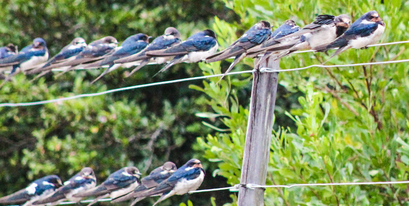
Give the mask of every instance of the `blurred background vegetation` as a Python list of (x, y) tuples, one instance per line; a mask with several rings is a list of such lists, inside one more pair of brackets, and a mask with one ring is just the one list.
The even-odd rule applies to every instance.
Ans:
[[(203, 161), (208, 174), (201, 188), (216, 188), (239, 183), (241, 163), (246, 127), (252, 75), (228, 76), (217, 86), (219, 78), (140, 89), (31, 107), (0, 108), (0, 186), (0, 195), (5, 195), (24, 187), (31, 181), (47, 174), (58, 174), (65, 180), (85, 166), (93, 167), (100, 181), (114, 171), (128, 165), (135, 165), (145, 174), (169, 159), (180, 166), (193, 156)], [(270, 157), (267, 184), (407, 180), (409, 167), (408, 103), (406, 99), (409, 94), (408, 67), (404, 63), (377, 66), (325, 69), (316, 68), (297, 72), (284, 72), (280, 74), (274, 129)], [(301, 27), (313, 21), (317, 14), (348, 14), (355, 20), (368, 11), (377, 9), (387, 26), (382, 42), (408, 40), (409, 1), (298, 1), (292, 0), (266, 1), (262, 0), (188, 1), (89, 1), (45, 0), (35, 1), (1, 1), (0, 46), (12, 42), (22, 48), (36, 37), (44, 37), (53, 56), (75, 37), (81, 36), (89, 42), (110, 34), (121, 41), (132, 34), (142, 32), (155, 37), (162, 34), (166, 27), (173, 26), (180, 30), (184, 40), (193, 33), (206, 28), (214, 28), (221, 48), (225, 48), (259, 20), (267, 20), (277, 27), (287, 19), (294, 19)], [(208, 64), (179, 64), (162, 75), (151, 79), (161, 66), (147, 66), (130, 78), (124, 78), (125, 70), (115, 70), (94, 85), (89, 84), (101, 71), (74, 71), (56, 79), (51, 75), (29, 84), (30, 76), (20, 75), (0, 89), (0, 102), (27, 102), (95, 92), (143, 83), (219, 73), (228, 67), (229, 61)], [(266, 205), (404, 205), (408, 200), (407, 185), (383, 185), (379, 186), (356, 186), (274, 189), (266, 189)], [(406, 44), (358, 50), (350, 50), (331, 60), (329, 64), (340, 64), (409, 58)], [(194, 205), (211, 205), (210, 197), (214, 197), (216, 205), (235, 204), (237, 195), (226, 192), (216, 192), (173, 197), (162, 205), (177, 205), (190, 199)], [(281, 61), (282, 69), (318, 64), (328, 57), (324, 54), (307, 53), (288, 56)], [(234, 71), (252, 68), (253, 60), (247, 58), (244, 63), (235, 67)], [(142, 205), (154, 201), (148, 198)]]

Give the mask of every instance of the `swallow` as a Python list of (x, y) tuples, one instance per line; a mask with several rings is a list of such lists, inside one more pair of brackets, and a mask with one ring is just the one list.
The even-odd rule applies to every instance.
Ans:
[(288, 46), (281, 48), (272, 48), (269, 50), (284, 50), (280, 55), (276, 56), (276, 59), (279, 59), (292, 53), (296, 51), (303, 50), (315, 49), (323, 45), (327, 45), (334, 41), (338, 37), (340, 36), (349, 28), (351, 19), (348, 15), (343, 14), (338, 16), (326, 15), (321, 15), (317, 16), (315, 21), (301, 29), (300, 31), (293, 34), (287, 36), (282, 38), (295, 38), (294, 44), (287, 50)]
[(8, 45), (4, 47), (0, 47), (0, 59), (3, 59), (17, 54), (18, 52), (18, 46), (13, 45), (15, 44), (9, 43)]
[(32, 81), (50, 72), (57, 64), (68, 61), (73, 60), (75, 57), (77, 55), (84, 50), (87, 46), (86, 42), (83, 38), (79, 37), (78, 37), (71, 41), (71, 43), (66, 46), (56, 55), (49, 60), (42, 66), (38, 68), (36, 68), (30, 71), (26, 72), (26, 74), (33, 74), (41, 72), (42, 73), (37, 76)]
[[(262, 58), (261, 58), (259, 62), (261, 62), (270, 56), (273, 52), (268, 51), (267, 48), (274, 45), (278, 45), (279, 44), (283, 46), (286, 45), (287, 40), (277, 41), (277, 39), (280, 39), (287, 36), (299, 31), (300, 27), (292, 20), (286, 20), (282, 25), (272, 32), (269, 39), (261, 44), (254, 47), (248, 50), (247, 51), (247, 57), (251, 57), (253, 58), (258, 56), (259, 55), (264, 54)], [(289, 48), (292, 46), (288, 47)]]
[(56, 205), (63, 201), (67, 199), (73, 202), (79, 202), (83, 197), (75, 197), (74, 195), (84, 192), (95, 187), (96, 185), (96, 179), (93, 169), (88, 167), (84, 167), (81, 171), (65, 182), (63, 186), (59, 188), (53, 193), (47, 197), (43, 199), (33, 202), (34, 205), (39, 205), (48, 203), (52, 205)]
[(345, 31), (345, 33), (338, 37), (336, 40), (329, 44), (318, 47), (316, 50), (320, 52), (325, 52), (330, 49), (335, 48), (339, 48), (327, 61), (333, 57), (337, 55), (350, 48), (360, 49), (365, 48), (369, 45), (378, 42), (384, 32), (385, 28), (385, 24), (376, 11), (370, 11), (361, 16), (358, 20), (353, 23), (349, 29)]
[(199, 188), (202, 183), (204, 179), (205, 173), (202, 167), (200, 160), (196, 159), (190, 159), (186, 164), (181, 167), (175, 172), (167, 179), (163, 181), (155, 188), (147, 191), (140, 194), (135, 195), (135, 198), (146, 197), (161, 194), (161, 197), (157, 200), (153, 206), (157, 205), (160, 202), (174, 195), (182, 195), (188, 193), (189, 191), (193, 191)]
[(80, 64), (93, 62), (94, 61), (99, 60), (105, 57), (112, 52), (117, 48), (118, 42), (115, 38), (111, 36), (107, 36), (95, 41), (90, 43), (86, 48), (77, 55), (75, 57), (73, 60), (63, 62), (59, 64), (54, 64), (55, 68), (60, 67), (64, 67), (69, 66), (65, 71), (57, 75), (56, 77), (60, 76), (65, 73), (72, 70), (76, 69)]
[(23, 206), (31, 206), (34, 201), (40, 200), (52, 193), (62, 185), (61, 179), (56, 175), (50, 175), (36, 180), (30, 184), (26, 188), (4, 197), (0, 198), (0, 204), (19, 204), (24, 203)]
[(74, 195), (74, 197), (83, 197), (96, 196), (93, 202), (87, 205), (89, 206), (95, 204), (99, 199), (109, 197), (109, 195), (112, 199), (126, 194), (134, 190), (140, 183), (140, 178), (141, 174), (136, 167), (125, 167), (109, 175), (107, 179), (103, 183), (96, 187), (85, 192)]
[(108, 67), (103, 73), (90, 83), (92, 84), (99, 80), (101, 78), (106, 74), (122, 66), (124, 64), (118, 64), (114, 63), (115, 60), (135, 54), (140, 52), (144, 49), (146, 48), (149, 43), (149, 38), (151, 38), (147, 35), (142, 33), (138, 33), (129, 37), (122, 43), (121, 47), (118, 47), (113, 53), (108, 55), (103, 59), (93, 63), (84, 65), (83, 69), (92, 68), (98, 68), (107, 65)]
[(150, 62), (151, 59), (154, 59), (157, 64), (162, 64), (166, 62), (172, 58), (173, 57), (154, 57), (148, 56), (147, 57), (146, 52), (166, 49), (172, 46), (181, 42), (180, 35), (179, 31), (176, 28), (172, 27), (168, 27), (165, 31), (164, 35), (158, 37), (154, 39), (152, 43), (148, 45), (145, 49), (137, 54), (132, 55), (128, 57), (123, 58), (113, 61), (116, 63), (127, 63), (131, 62), (141, 61), (139, 65), (128, 74), (127, 77), (131, 76), (134, 73)]
[(172, 66), (181, 62), (194, 63), (205, 60), (208, 57), (213, 54), (217, 51), (218, 45), (216, 38), (216, 34), (210, 29), (206, 29), (206, 30), (196, 33), (191, 36), (186, 40), (170, 47), (162, 50), (148, 51), (146, 53), (147, 56), (158, 57), (167, 57), (174, 56), (174, 58), (164, 67), (156, 74), (154, 76), (165, 71)]
[[(112, 200), (111, 203), (115, 203), (124, 201), (130, 199), (134, 198), (136, 195), (150, 190), (154, 188), (160, 184), (162, 182), (171, 176), (177, 169), (176, 165), (172, 162), (168, 161), (163, 165), (153, 170), (148, 176), (144, 177), (141, 181), (141, 185), (140, 185), (131, 192), (121, 197)], [(130, 206), (132, 206), (143, 199), (145, 199), (145, 197), (139, 197), (141, 198), (136, 198), (131, 204)]]
[(239, 62), (246, 56), (246, 51), (251, 48), (260, 44), (270, 38), (271, 32), (271, 27), (269, 22), (265, 21), (260, 21), (253, 26), (247, 31), (237, 40), (234, 43), (224, 50), (206, 58), (206, 62), (211, 62), (220, 61), (231, 57), (235, 57), (233, 62), (226, 71), (219, 81)]
[[(6, 82), (10, 80), (12, 76), (13, 76), (19, 72), (27, 70), (32, 68), (47, 61), (49, 56), (47, 46), (45, 41), (41, 38), (35, 38), (32, 44), (25, 47), (19, 53), (0, 60), (0, 67), (7, 67), (12, 66), (12, 69), (10, 73), (4, 81), (0, 87)], [(19, 69), (19, 71), (16, 70)]]

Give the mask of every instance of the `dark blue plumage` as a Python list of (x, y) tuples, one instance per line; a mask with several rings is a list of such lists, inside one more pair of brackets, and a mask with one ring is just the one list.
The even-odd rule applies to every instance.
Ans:
[(55, 65), (55, 67), (64, 67), (68, 66), (68, 68), (63, 72), (56, 76), (57, 77), (63, 74), (76, 68), (81, 64), (93, 62), (97, 60), (99, 60), (105, 57), (109, 54), (113, 52), (115, 48), (117, 48), (118, 41), (113, 37), (111, 36), (107, 36), (95, 41), (90, 43), (84, 50), (77, 55), (75, 57), (73, 60), (66, 61)]
[(293, 20), (286, 20), (283, 24), (271, 33), (270, 38), (269, 40), (263, 42), (263, 43), (252, 48), (247, 51), (247, 56), (250, 57), (255, 57), (259, 55), (268, 52), (267, 57), (271, 53), (267, 51), (268, 47), (282, 43), (282, 41), (278, 41), (277, 39), (283, 38), (300, 30), (300, 29)]
[(17, 54), (18, 52), (17, 46), (16, 46), (11, 43), (9, 44), (8, 45), (4, 47), (0, 47), (0, 59), (3, 59)]
[(104, 66), (108, 66), (108, 68), (99, 76), (94, 80), (90, 83), (92, 84), (97, 81), (103, 76), (109, 72), (110, 72), (122, 66), (122, 64), (118, 64), (114, 63), (114, 61), (121, 58), (128, 57), (132, 55), (140, 52), (148, 46), (149, 40), (150, 37), (145, 34), (141, 33), (128, 37), (122, 44), (121, 47), (117, 48), (113, 53), (107, 56), (103, 59), (99, 61), (89, 64), (85, 65), (84, 68), (96, 68)]
[(370, 11), (361, 16), (358, 20), (353, 23), (348, 30), (334, 41), (330, 44), (321, 46), (315, 49), (318, 51), (326, 51), (333, 48), (340, 48), (328, 59), (330, 59), (334, 56), (339, 54), (344, 51), (350, 48), (354, 48), (358, 49), (367, 47), (370, 44), (375, 43), (379, 41), (385, 29), (385, 24), (376, 11)]
[(62, 185), (61, 179), (58, 176), (54, 175), (50, 175), (42, 178), (38, 179), (33, 182), (26, 188), (16, 192), (10, 195), (0, 198), (0, 204), (17, 204), (24, 203), (24, 206), (28, 206), (32, 205), (32, 202), (43, 199), (45, 197), (53, 192)]
[(139, 65), (128, 74), (127, 77), (128, 77), (140, 69), (147, 64), (148, 64), (151, 59), (154, 59), (157, 64), (162, 64), (169, 60), (170, 60), (171, 57), (158, 57), (154, 58), (146, 55), (146, 52), (166, 49), (176, 44), (181, 42), (180, 38), (180, 34), (178, 30), (176, 28), (172, 27), (168, 27), (165, 31), (164, 35), (158, 37), (142, 51), (136, 54), (132, 55), (128, 57), (123, 58), (113, 61), (116, 63), (127, 63), (133, 65), (135, 65), (131, 62), (140, 61), (141, 61)]
[(134, 190), (140, 183), (139, 179), (141, 175), (139, 171), (136, 167), (125, 167), (111, 174), (103, 183), (96, 187), (92, 189), (85, 192), (74, 195), (76, 197), (81, 197), (96, 196), (93, 202), (88, 205), (89, 206), (97, 202), (99, 199), (107, 197), (115, 198), (126, 194)]
[(12, 70), (9, 75), (12, 75), (19, 68), (22, 70), (26, 70), (32, 68), (37, 65), (45, 62), (48, 58), (48, 51), (46, 43), (42, 38), (36, 38), (31, 45), (24, 47), (19, 53), (0, 60), (0, 67), (5, 67), (12, 66)]
[(188, 38), (187, 40), (180, 43), (174, 45), (167, 49), (162, 50), (148, 51), (147, 50), (146, 55), (154, 57), (162, 57), (175, 56), (165, 67), (161, 69), (158, 73), (162, 73), (163, 72), (175, 64), (183, 62), (193, 63), (201, 61), (205, 59), (216, 51), (218, 47), (218, 45), (215, 34), (212, 30), (206, 29), (206, 30), (196, 33)]
[(85, 49), (87, 45), (84, 39), (80, 37), (78, 37), (73, 40), (72, 40), (70, 44), (64, 47), (58, 54), (53, 57), (42, 66), (38, 68), (35, 68), (25, 73), (28, 74), (33, 74), (41, 72), (41, 73), (32, 80), (33, 81), (46, 74), (50, 72), (52, 68), (58, 67), (58, 64), (74, 59), (76, 55), (80, 53)]
[[(111, 202), (114, 203), (121, 202), (130, 199), (134, 198), (135, 196), (139, 194), (147, 191), (156, 187), (157, 186), (162, 182), (167, 179), (175, 172), (177, 168), (175, 164), (172, 162), (167, 162), (163, 165), (153, 170), (148, 176), (144, 177), (141, 181), (141, 185), (140, 185), (131, 192), (130, 193), (118, 198), (115, 199)], [(141, 198), (136, 198), (131, 204), (131, 206), (135, 205), (136, 203), (145, 198), (146, 197), (139, 197)]]
[(226, 49), (207, 58), (205, 62), (211, 62), (220, 61), (232, 57), (236, 57), (232, 63), (221, 78), (220, 80), (239, 62), (246, 56), (247, 50), (260, 44), (269, 39), (271, 35), (271, 29), (270, 24), (266, 21), (260, 21), (243, 34), (242, 36)]
[(200, 187), (200, 186), (203, 181), (205, 174), (201, 164), (200, 160), (194, 159), (190, 159), (186, 164), (181, 167), (175, 172), (166, 180), (160, 183), (155, 189), (135, 195), (136, 198), (152, 196), (152, 195), (163, 194), (154, 205), (174, 195), (182, 195), (188, 193), (189, 191), (193, 191)]
[(53, 204), (57, 204), (62, 201), (66, 199), (74, 202), (78, 202), (83, 198), (79, 197), (75, 197), (74, 195), (84, 192), (90, 189), (95, 187), (96, 183), (96, 178), (93, 170), (89, 167), (85, 167), (78, 173), (68, 180), (69, 181), (64, 182), (64, 186), (61, 187), (57, 190), (51, 195), (44, 199), (33, 202), (34, 205), (39, 205), (49, 203)]

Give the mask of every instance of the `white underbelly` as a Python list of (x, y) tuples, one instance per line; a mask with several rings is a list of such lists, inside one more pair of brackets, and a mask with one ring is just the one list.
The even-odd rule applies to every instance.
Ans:
[(95, 184), (97, 183), (93, 182), (89, 184), (88, 184), (84, 187), (78, 188), (73, 190), (69, 193), (65, 195), (67, 199), (73, 202), (78, 202), (83, 198), (81, 197), (74, 197), (73, 195), (81, 193), (93, 188), (97, 185)]
[(47, 61), (48, 59), (48, 53), (47, 53), (43, 56), (35, 56), (33, 57), (29, 60), (20, 64), (20, 69), (24, 71), (25, 70), (32, 68)]
[(381, 25), (378, 25), (378, 29), (372, 34), (366, 37), (358, 38), (359, 39), (350, 40), (349, 45), (353, 47), (351, 48), (359, 49), (367, 46), (371, 44), (376, 43), (380, 40), (385, 29), (385, 27)]
[(336, 29), (335, 25), (333, 26), (322, 26), (327, 28), (323, 28), (320, 30), (319, 31), (304, 35), (306, 36), (306, 40), (309, 44), (311, 48), (314, 48), (320, 45), (332, 43), (337, 37), (336, 36)]
[(202, 183), (204, 179), (204, 174), (202, 171), (198, 178), (191, 180), (187, 180), (185, 179), (180, 182), (178, 182), (175, 186), (174, 191), (175, 189), (175, 194), (180, 195), (186, 194), (187, 192), (197, 190), (200, 186)]
[(190, 63), (194, 63), (198, 62), (202, 60), (204, 60), (208, 57), (212, 55), (216, 52), (218, 48), (218, 44), (216, 42), (216, 45), (207, 51), (194, 52), (190, 52), (188, 55), (188, 60), (185, 62)]
[(132, 191), (138, 186), (139, 186), (139, 184), (136, 180), (134, 183), (130, 185), (126, 188), (121, 189), (113, 192), (111, 192), (110, 197), (113, 199), (117, 197), (123, 196), (123, 195), (127, 194)]

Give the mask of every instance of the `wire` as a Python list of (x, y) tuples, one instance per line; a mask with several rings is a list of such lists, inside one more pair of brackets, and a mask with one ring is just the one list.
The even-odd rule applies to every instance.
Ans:
[[(349, 186), (372, 185), (381, 185), (404, 184), (409, 184), (409, 181), (388, 181), (384, 182), (356, 182), (334, 183), (312, 183), (300, 184), (278, 185), (269, 185), (247, 184), (237, 184), (233, 186), (227, 187), (207, 189), (198, 190), (187, 192), (190, 194), (198, 193), (215, 192), (219, 191), (228, 190), (231, 192), (238, 192), (238, 191), (240, 187), (244, 187), (249, 189), (266, 188), (285, 188), (304, 187), (308, 187), (331, 186)], [(77, 204), (76, 202), (66, 201), (62, 202), (58, 205), (64, 205)], [(111, 198), (106, 198), (102, 199), (98, 199), (98, 202), (107, 202), (111, 201)], [(89, 200), (85, 200), (78, 202), (81, 203), (90, 203), (94, 201), (95, 200), (91, 199)]]
[[(94, 93), (82, 94), (69, 97), (40, 101), (31, 102), (19, 103), (2, 103), (1, 102), (0, 107), (8, 107), (29, 106), (40, 105), (50, 103), (64, 101), (69, 100), (86, 97), (100, 96), (101, 95), (117, 92), (129, 90), (149, 87), (161, 85), (170, 84), (189, 81), (199, 80), (208, 78), (217, 77), (223, 76), (223, 74), (216, 74), (214, 75), (202, 76), (180, 79), (151, 83), (126, 87), (109, 90), (102, 92)], [(233, 72), (226, 74), (227, 75), (234, 75), (238, 74), (251, 73), (256, 70), (245, 70), (247, 71)]]
[[(214, 75), (202, 76), (180, 79), (151, 83), (120, 88), (109, 90), (103, 92), (84, 94), (76, 95), (74, 96), (55, 99), (40, 101), (20, 103), (1, 103), (0, 107), (8, 107), (29, 106), (40, 105), (49, 103), (58, 102), (74, 99), (85, 97), (89, 97), (98, 96), (106, 94), (129, 90), (149, 87), (161, 85), (170, 84), (189, 81), (199, 80), (208, 78), (217, 77), (223, 76), (223, 74), (216, 74)], [(398, 63), (409, 62), (409, 59), (405, 59), (403, 60), (396, 60), (379, 62), (359, 63), (355, 64), (335, 65), (312, 65), (305, 67), (290, 69), (280, 70), (262, 67), (259, 72), (286, 72), (303, 70), (315, 67), (323, 68), (346, 67), (351, 67), (369, 65), (376, 65)], [(228, 75), (234, 75), (238, 74), (251, 73), (256, 70), (246, 70), (248, 71), (232, 72), (225, 74)]]
[(398, 63), (409, 62), (409, 59), (405, 59), (401, 60), (395, 60), (378, 62), (360, 63), (353, 64), (335, 65), (312, 65), (304, 67), (290, 69), (280, 70), (269, 68), (264, 68), (266, 67), (260, 68), (260, 72), (281, 72), (296, 71), (303, 70), (315, 67), (324, 68), (346, 67), (352, 67), (370, 65), (376, 65), (389, 64)]

